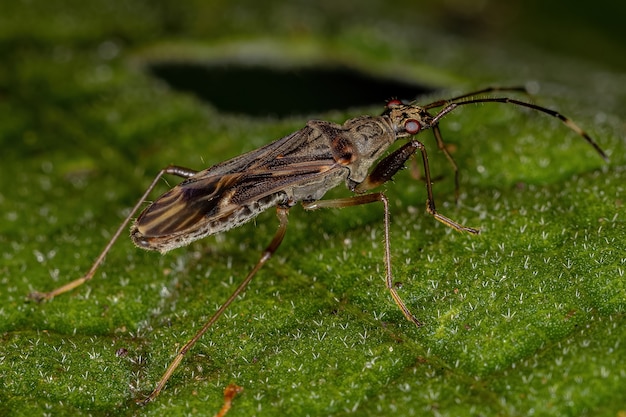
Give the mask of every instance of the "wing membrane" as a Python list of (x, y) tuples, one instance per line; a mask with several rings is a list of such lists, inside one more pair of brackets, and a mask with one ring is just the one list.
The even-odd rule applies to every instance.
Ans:
[[(283, 193), (286, 188), (298, 185), (326, 174), (334, 166), (334, 162), (325, 164), (308, 162), (304, 163), (288, 164), (289, 168), (283, 167), (276, 169), (259, 168), (250, 172), (229, 174), (220, 177), (212, 176), (194, 176), (168, 191), (146, 208), (136, 221), (136, 226), (144, 237), (154, 237), (178, 234), (203, 227), (211, 223), (217, 226), (207, 235), (220, 231), (219, 222), (226, 222), (240, 210), (242, 210), (239, 215), (253, 217), (265, 208), (260, 206), (270, 197)], [(240, 222), (249, 220), (241, 217)]]
[[(304, 128), (265, 146), (208, 168), (185, 180), (160, 197), (144, 210), (137, 219), (131, 231), (131, 236), (137, 245), (144, 248), (165, 251), (181, 246), (205, 236), (228, 230), (253, 218), (267, 208), (281, 204), (292, 204), (303, 199), (317, 199), (340, 180), (346, 169), (335, 161), (328, 138), (340, 133), (341, 127), (325, 122), (310, 122)], [(318, 125), (326, 126), (324, 131)]]
[(191, 182), (186, 181), (171, 189), (161, 196), (148, 207), (144, 211), (137, 219), (136, 224), (143, 236), (150, 237), (169, 235), (179, 233), (188, 229), (207, 218), (214, 217), (219, 210), (219, 203), (228, 189), (237, 182), (242, 174), (233, 174), (220, 177), (210, 177)]

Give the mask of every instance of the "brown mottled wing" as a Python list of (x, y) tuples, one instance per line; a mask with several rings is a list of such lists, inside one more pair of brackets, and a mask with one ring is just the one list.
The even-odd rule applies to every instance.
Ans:
[(285, 188), (325, 175), (331, 168), (328, 164), (291, 167), (289, 169), (270, 171), (266, 170), (231, 174), (220, 177), (192, 178), (180, 184), (164, 194), (143, 211), (135, 223), (136, 230), (140, 233), (142, 238), (165, 238), (183, 234), (189, 235), (180, 239), (180, 246), (198, 238), (230, 229), (251, 219), (267, 208), (282, 203), (286, 203)]
[(204, 236), (229, 229), (254, 217), (269, 206), (287, 202), (279, 200), (285, 197), (284, 190), (289, 187), (305, 184), (327, 174), (332, 170), (342, 169), (333, 158), (325, 137), (308, 126), (303, 129), (273, 143), (200, 172), (181, 183), (164, 194), (144, 210), (137, 220), (134, 227), (143, 238), (157, 238), (201, 231), (188, 239), (182, 238), (179, 246)]
[(176, 234), (195, 227), (199, 223), (208, 218), (216, 218), (219, 208), (219, 204), (227, 191), (243, 176), (239, 173), (216, 177), (207, 177), (191, 181), (186, 181), (173, 188), (162, 195), (142, 212), (135, 224), (144, 237), (155, 237)]

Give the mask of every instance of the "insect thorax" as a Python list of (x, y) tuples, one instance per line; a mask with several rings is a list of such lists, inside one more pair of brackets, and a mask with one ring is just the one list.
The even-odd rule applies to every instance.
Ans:
[(388, 119), (379, 116), (375, 117), (368, 116), (351, 119), (345, 122), (343, 126), (346, 131), (346, 135), (350, 140), (354, 155), (353, 160), (347, 165), (350, 170), (349, 179), (356, 183), (362, 182), (367, 176), (370, 170), (375, 163), (382, 155), (396, 140), (396, 135)]

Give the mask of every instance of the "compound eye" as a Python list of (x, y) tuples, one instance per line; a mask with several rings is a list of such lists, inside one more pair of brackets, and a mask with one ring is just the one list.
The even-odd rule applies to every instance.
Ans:
[(407, 119), (404, 125), (406, 132), (412, 135), (414, 135), (418, 133), (421, 129), (421, 124), (415, 119)]
[(397, 107), (403, 105), (402, 101), (398, 99), (390, 99), (388, 102), (387, 100), (386, 107), (389, 109)]

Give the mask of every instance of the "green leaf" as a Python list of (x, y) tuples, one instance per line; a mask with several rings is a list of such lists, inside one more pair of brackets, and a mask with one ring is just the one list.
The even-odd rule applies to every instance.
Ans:
[[(227, 415), (533, 415), (620, 415), (624, 413), (625, 372), (626, 244), (624, 193), (623, 77), (601, 66), (527, 48), (508, 38), (502, 44), (452, 37), (408, 5), (406, 15), (374, 3), (357, 11), (328, 4), (328, 14), (287, 5), (246, 5), (248, 13), (227, 4), (116, 2), (12, 3), (0, 19), (0, 111), (1, 115), (0, 240), (3, 250), (0, 266), (0, 415), (213, 415), (223, 406), (223, 390), (230, 382), (244, 387)], [(275, 232), (278, 223), (271, 209), (254, 222), (165, 255), (140, 251), (123, 235), (91, 282), (41, 305), (25, 301), (28, 292), (49, 290), (84, 274), (158, 170), (171, 163), (201, 169), (304, 127), (308, 115), (279, 120), (226, 115), (189, 95), (165, 88), (141, 69), (151, 59), (215, 60), (261, 50), (281, 63), (346, 62), (381, 75), (393, 75), (447, 90), (419, 100), (425, 102), (488, 86), (538, 82), (541, 87), (529, 100), (561, 111), (583, 126), (612, 157), (608, 165), (577, 135), (556, 119), (510, 105), (488, 104), (459, 109), (442, 119), (442, 133), (461, 171), (461, 196), (455, 205), (453, 171), (428, 131), (420, 136), (429, 150), (437, 207), (442, 214), (482, 231), (478, 236), (458, 234), (425, 213), (425, 185), (404, 171), (383, 188), (391, 202), (393, 270), (399, 293), (425, 325), (419, 329), (407, 321), (392, 300), (384, 284), (382, 208), (378, 205), (312, 212), (294, 207), (284, 244), (242, 295), (187, 355), (157, 400), (141, 410), (134, 401), (150, 392), (180, 347), (192, 337), (250, 270)], [(380, 113), (379, 107), (338, 110), (315, 116), (338, 122), (357, 115)], [(436, 15), (438, 6), (424, 6), (424, 16)], [(350, 196), (349, 190), (336, 190), (331, 196)]]

